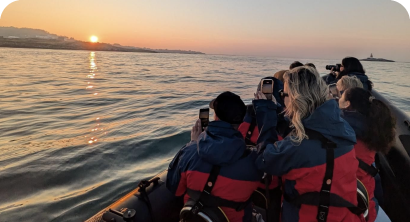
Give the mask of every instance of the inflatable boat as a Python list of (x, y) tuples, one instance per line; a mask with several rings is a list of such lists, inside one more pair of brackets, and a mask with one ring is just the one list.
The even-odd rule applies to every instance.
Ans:
[[(393, 105), (379, 93), (373, 90), (372, 94), (378, 99), (388, 104), (393, 114), (396, 118), (396, 139), (391, 150), (387, 155), (379, 154), (376, 155), (376, 163), (380, 171), (379, 172), (383, 189), (383, 199), (379, 204), (384, 210), (393, 222), (409, 221), (410, 215), (410, 121), (410, 117)], [(141, 181), (137, 188), (132, 191), (95, 215), (86, 221), (89, 222), (174, 222), (179, 221), (179, 213), (183, 206), (182, 198), (177, 198), (167, 190), (165, 183), (167, 175), (167, 171), (165, 170), (147, 181)]]

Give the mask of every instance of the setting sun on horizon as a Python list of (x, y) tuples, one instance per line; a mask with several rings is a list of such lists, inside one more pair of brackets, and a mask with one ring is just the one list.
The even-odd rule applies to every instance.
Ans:
[(96, 36), (91, 36), (90, 39), (90, 41), (94, 43), (98, 42), (98, 37)]
[[(187, 50), (198, 51), (209, 54), (218, 54), (310, 58), (325, 58), (338, 59), (347, 55), (363, 58), (373, 53), (378, 56), (400, 61), (410, 61), (410, 43), (408, 39), (410, 32), (409, 16), (405, 8), (397, 2), (385, 0), (365, 0), (361, 1), (345, 0), (343, 6), (335, 8), (335, 1), (288, 1), (282, 0), (278, 1), (262, 0), (256, 4), (252, 1), (189, 1), (185, 0), (165, 1), (134, 1), (130, 0), (118, 1), (43, 0), (39, 1), (21, 0), (8, 5), (1, 16), (0, 26), (39, 29), (58, 35), (82, 41), (115, 44), (142, 48)], [(349, 16), (334, 16), (342, 12)], [(91, 39), (91, 35), (97, 37), (97, 41)], [(289, 17), (289, 12), (295, 15)]]

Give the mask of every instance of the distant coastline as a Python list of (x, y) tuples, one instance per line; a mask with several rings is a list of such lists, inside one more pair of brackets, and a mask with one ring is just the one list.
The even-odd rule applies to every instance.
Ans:
[(23, 48), (46, 49), (71, 50), (77, 50), (100, 51), (128, 52), (156, 53), (168, 53), (191, 54), (205, 54), (201, 52), (190, 51), (176, 50), (156, 50), (140, 48), (127, 46), (127, 47), (108, 44), (106, 43), (96, 43), (77, 41), (68, 41), (56, 39), (25, 38), (2, 38), (0, 35), (0, 47), (15, 48)]
[(102, 43), (95, 43), (75, 41), (76, 42), (67, 42), (56, 39), (43, 39), (29, 38), (15, 39), (1, 38), (0, 36), (0, 47), (17, 48), (25, 48), (44, 49), (48, 49), (71, 50), (78, 50), (101, 51), (106, 51), (129, 52), (137, 52), (156, 53), (155, 51), (140, 49), (130, 49), (112, 46), (113, 45)]
[(191, 54), (205, 54), (205, 53), (194, 51), (179, 50), (157, 49), (142, 48), (131, 46), (123, 46), (119, 44), (100, 43), (100, 42), (95, 43), (80, 41), (68, 37), (51, 34), (43, 30), (26, 28), (4, 27), (0, 27), (0, 47), (15, 48), (23, 48), (46, 49), (71, 50), (105, 51), (122, 52), (131, 52), (154, 53), (168, 53)]

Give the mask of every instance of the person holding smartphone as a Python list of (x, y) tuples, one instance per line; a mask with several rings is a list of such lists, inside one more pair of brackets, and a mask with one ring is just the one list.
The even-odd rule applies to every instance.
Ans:
[[(273, 98), (278, 104), (278, 114), (282, 111), (284, 105), (282, 100), (280, 96), (280, 92), (283, 91), (283, 82), (274, 77), (266, 77), (261, 79), (257, 87), (257, 91), (262, 91), (267, 98), (271, 99)], [(243, 122), (239, 127), (239, 130), (242, 134), (245, 139), (247, 145), (251, 146), (256, 145), (257, 139), (259, 135), (259, 131), (256, 122), (256, 118), (254, 109), (253, 105), (247, 105), (247, 112)], [(283, 128), (289, 124), (286, 122), (283, 117), (279, 117), (280, 126), (278, 130), (280, 135), (284, 135), (281, 133), (286, 130), (283, 130)]]
[[(216, 210), (221, 209), (230, 221), (252, 221), (252, 211), (249, 200), (252, 194), (259, 184), (259, 182), (263, 175), (263, 172), (258, 170), (254, 164), (258, 154), (254, 151), (249, 151), (241, 134), (238, 130), (238, 127), (242, 122), (246, 112), (246, 106), (238, 95), (230, 92), (224, 92), (210, 102), (210, 106), (215, 112), (215, 120), (208, 123), (207, 128), (203, 131), (202, 121), (198, 118), (191, 132), (191, 142), (182, 148), (171, 162), (169, 166), (166, 184), (167, 188), (178, 197), (184, 195), (185, 204), (192, 202), (198, 203), (195, 197), (204, 190), (212, 188), (210, 195), (210, 199), (219, 198), (217, 202), (221, 199), (229, 204), (222, 204), (218, 206), (211, 206)], [(215, 183), (209, 182), (210, 175), (214, 175), (216, 179)], [(214, 171), (215, 167), (219, 168), (219, 174), (215, 175)], [(235, 206), (232, 202), (236, 202), (240, 206)], [(207, 118), (204, 114), (201, 119)]]
[[(358, 221), (365, 221), (361, 213), (351, 212), (352, 207), (357, 206), (357, 187), (356, 172), (358, 168), (358, 164), (353, 147), (356, 142), (356, 137), (353, 129), (340, 117), (340, 110), (335, 100), (328, 100), (328, 88), (315, 68), (304, 66), (292, 69), (284, 75), (284, 89), (281, 94), (284, 99), (286, 115), (290, 120), (294, 130), (281, 141), (278, 141), (276, 129), (277, 123), (277, 107), (275, 103), (267, 99), (263, 93), (256, 94), (253, 103), (256, 113), (257, 123), (260, 133), (257, 146), (260, 154), (256, 162), (257, 168), (271, 175), (282, 177), (284, 197), (281, 217), (282, 221), (294, 222), (299, 221), (340, 221), (345, 222)], [(335, 205), (336, 202), (343, 202), (343, 204)]]

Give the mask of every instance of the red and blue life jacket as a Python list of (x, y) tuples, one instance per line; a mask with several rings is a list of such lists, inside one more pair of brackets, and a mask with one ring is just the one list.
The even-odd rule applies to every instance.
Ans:
[[(202, 191), (212, 169), (215, 165), (220, 166), (220, 170), (214, 186), (210, 195), (230, 201), (241, 202), (245, 202), (249, 200), (252, 194), (257, 188), (264, 173), (258, 170), (254, 164), (257, 157), (257, 153), (251, 150), (245, 157), (246, 146), (245, 142), (240, 132), (236, 130), (228, 123), (221, 121), (214, 121), (209, 123), (207, 130), (201, 134), (197, 142), (191, 142), (181, 149), (172, 161), (169, 166), (166, 184), (168, 189), (177, 196), (185, 195), (185, 202), (190, 198), (187, 194), (187, 190), (196, 191)], [(238, 211), (235, 209), (227, 207), (221, 207), (230, 221), (251, 221), (251, 205), (243, 210)]]
[[(358, 162), (353, 147), (356, 142), (356, 137), (354, 131), (345, 120), (340, 117), (340, 110), (337, 104), (334, 100), (329, 100), (316, 109), (309, 117), (305, 118), (302, 122), (305, 128), (320, 133), (325, 138), (334, 144), (332, 179), (328, 181), (324, 181), (327, 164), (327, 150), (322, 148), (321, 141), (313, 139), (304, 139), (299, 145), (291, 140), (291, 134), (281, 141), (277, 140), (276, 129), (277, 117), (275, 103), (265, 100), (257, 100), (252, 102), (255, 107), (258, 126), (260, 133), (258, 141), (258, 145), (262, 152), (256, 161), (258, 168), (272, 175), (281, 176), (283, 180), (283, 190), (285, 198), (283, 202), (282, 213), (282, 221), (317, 221), (319, 214), (321, 208), (317, 205), (305, 204), (295, 204), (288, 201), (296, 199), (304, 194), (313, 193), (321, 193), (322, 185), (327, 182), (331, 184), (329, 195), (332, 197), (336, 196), (353, 205), (357, 205), (357, 186), (356, 173), (358, 169)], [(339, 207), (329, 204), (326, 221), (364, 221), (364, 218), (351, 212), (347, 207)]]
[(357, 137), (357, 143), (354, 147), (356, 154), (356, 156), (359, 161), (359, 167), (357, 173), (357, 177), (365, 186), (369, 194), (370, 203), (369, 204), (369, 213), (367, 219), (368, 222), (374, 222), (377, 216), (376, 205), (374, 195), (375, 185), (375, 181), (374, 177), (377, 175), (378, 171), (372, 164), (375, 162), (375, 156), (376, 152), (369, 149), (367, 145), (360, 139), (364, 134), (365, 130), (367, 130), (365, 116), (357, 112), (352, 111), (342, 110), (342, 117), (351, 125), (355, 132)]

